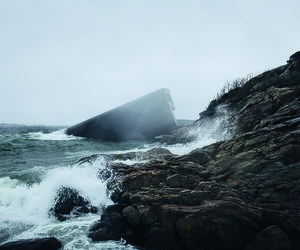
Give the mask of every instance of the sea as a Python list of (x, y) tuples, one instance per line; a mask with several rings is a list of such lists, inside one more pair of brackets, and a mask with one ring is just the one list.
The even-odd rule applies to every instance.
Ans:
[(78, 164), (79, 159), (97, 153), (111, 154), (116, 153), (124, 153), (134, 151), (145, 151), (157, 147), (163, 147), (178, 155), (186, 154), (194, 149), (208, 145), (224, 138), (225, 131), (221, 127), (222, 122), (215, 121), (210, 125), (192, 132), (199, 135), (198, 139), (191, 143), (168, 146), (163, 144), (143, 141), (115, 142), (107, 142), (66, 135), (64, 126), (35, 126), (12, 124), (0, 124), (0, 244), (11, 241), (23, 239), (46, 237), (55, 237), (63, 243), (63, 249), (137, 249), (127, 243), (123, 239), (119, 241), (93, 242), (87, 237), (89, 228), (94, 222), (100, 219), (100, 214), (88, 214), (61, 222), (50, 216), (48, 210), (53, 207), (56, 195), (60, 187), (67, 186), (75, 189), (95, 206), (102, 207), (113, 203), (107, 195), (106, 183), (98, 178), (99, 171), (105, 167), (104, 159), (100, 158), (92, 164)]

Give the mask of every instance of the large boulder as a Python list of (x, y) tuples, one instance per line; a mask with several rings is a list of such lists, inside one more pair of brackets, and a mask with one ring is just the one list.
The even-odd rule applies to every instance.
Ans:
[(300, 51), (298, 51), (296, 52), (290, 56), (289, 60), (286, 62), (290, 64), (295, 61), (299, 60), (300, 62)]
[(134, 207), (126, 207), (123, 205), (110, 205), (104, 209), (100, 220), (95, 222), (90, 228), (88, 236), (94, 241), (98, 241), (119, 240), (123, 239), (132, 244), (140, 245), (141, 237), (141, 224), (139, 215), (137, 211)]
[(58, 220), (63, 221), (72, 216), (78, 216), (82, 214), (89, 213), (97, 213), (97, 207), (91, 205), (90, 202), (80, 195), (78, 191), (72, 188), (68, 187), (62, 187), (57, 191), (57, 195), (55, 199), (54, 207), (49, 210), (49, 214), (55, 216)]
[(60, 241), (53, 237), (45, 237), (47, 238), (43, 238), (27, 239), (21, 240), (4, 243), (5, 244), (0, 245), (0, 250), (55, 250), (59, 249), (63, 246), (62, 245)]
[(288, 237), (285, 232), (282, 231), (278, 226), (274, 225), (273, 225), (266, 228), (256, 236), (255, 240), (248, 244), (243, 250), (256, 250), (260, 249), (269, 250), (290, 250), (291, 248), (290, 242)]

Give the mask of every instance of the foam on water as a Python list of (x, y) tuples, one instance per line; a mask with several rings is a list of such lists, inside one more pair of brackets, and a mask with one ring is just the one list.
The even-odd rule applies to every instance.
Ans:
[(126, 160), (114, 160), (114, 163), (120, 163), (128, 165), (133, 165), (139, 163), (145, 163), (149, 161), (147, 160), (137, 160), (139, 159), (132, 160), (128, 159)]
[(28, 135), (30, 139), (43, 140), (77, 140), (84, 139), (84, 138), (71, 135), (67, 135), (65, 132), (65, 129), (60, 130), (49, 133), (37, 132), (33, 132), (26, 134)]
[(124, 249), (130, 250), (137, 249), (134, 247), (129, 245), (125, 245), (125, 241), (122, 240), (118, 241), (93, 242), (87, 237), (89, 228), (91, 224), (95, 221), (99, 219), (99, 215), (95, 215), (89, 214), (90, 215), (83, 216), (62, 222), (53, 221), (52, 223), (38, 225), (30, 228), (25, 231), (21, 234), (14, 238), (16, 239), (33, 238), (39, 236), (41, 237), (46, 236), (51, 236), (56, 237), (62, 242), (64, 246), (64, 250), (84, 249), (88, 250), (95, 249), (95, 250), (102, 249), (109, 250), (107, 249), (115, 250), (113, 249), (126, 250)]
[[(92, 165), (58, 167), (49, 171), (41, 182), (29, 186), (16, 179), (11, 179), (8, 177), (0, 178), (0, 229), (8, 231), (9, 239), (14, 239), (29, 238), (45, 236), (55, 236), (65, 243), (69, 245), (70, 249), (90, 249), (82, 247), (76, 248), (74, 244), (79, 246), (90, 245), (90, 241), (87, 237), (88, 228), (94, 220), (99, 219), (99, 215), (93, 215), (89, 214), (82, 217), (69, 220), (65, 222), (57, 222), (55, 219), (48, 216), (48, 211), (53, 205), (57, 190), (62, 186), (67, 186), (78, 190), (80, 194), (91, 202), (93, 206), (107, 205), (112, 203), (106, 194), (106, 184), (100, 181), (97, 177), (99, 169), (103, 167), (103, 163), (100, 159)], [(13, 226), (14, 230), (10, 230)]]
[(183, 144), (178, 144), (166, 146), (166, 148), (172, 152), (172, 153), (180, 155), (186, 154), (197, 148), (201, 148), (205, 146), (209, 145), (218, 141), (227, 139), (231, 136), (227, 129), (224, 125), (227, 122), (226, 117), (222, 117), (209, 121), (190, 131), (189, 133), (197, 138), (196, 140), (189, 143)]

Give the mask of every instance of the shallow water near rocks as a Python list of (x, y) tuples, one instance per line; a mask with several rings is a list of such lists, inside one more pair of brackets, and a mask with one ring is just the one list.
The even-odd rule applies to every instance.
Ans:
[[(105, 167), (104, 159), (100, 159), (91, 164), (80, 164), (75, 163), (81, 158), (97, 153), (119, 153), (131, 151), (145, 151), (162, 145), (157, 143), (135, 142), (126, 142), (120, 143), (104, 142), (65, 135), (63, 127), (37, 126), (9, 125), (0, 124), (0, 244), (7, 241), (39, 237), (55, 236), (63, 243), (65, 249), (135, 249), (135, 247), (126, 244), (122, 240), (118, 242), (113, 241), (94, 243), (87, 236), (90, 225), (99, 218), (101, 214), (89, 214), (60, 222), (49, 216), (48, 211), (53, 205), (57, 190), (62, 186), (67, 186), (75, 189), (94, 206), (100, 207), (112, 204), (111, 200), (107, 197), (106, 184), (98, 178), (99, 170)], [(206, 133), (201, 139), (191, 144), (166, 146), (172, 153), (181, 154), (187, 153), (196, 148), (207, 145), (216, 141), (216, 137)], [(128, 160), (125, 164), (132, 164)]]

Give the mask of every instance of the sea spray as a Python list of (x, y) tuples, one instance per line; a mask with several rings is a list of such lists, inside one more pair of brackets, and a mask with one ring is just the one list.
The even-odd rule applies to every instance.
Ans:
[[(6, 212), (10, 214), (15, 212), (12, 210), (19, 210), (19, 213), (15, 211), (17, 216), (15, 216), (11, 219), (18, 220), (33, 221), (40, 222), (44, 219), (48, 219), (48, 209), (52, 206), (57, 190), (62, 186), (67, 186), (76, 189), (94, 205), (99, 207), (99, 204), (109, 202), (105, 192), (106, 188), (105, 183), (101, 182), (97, 177), (98, 168), (96, 166), (84, 166), (74, 165), (76, 166), (64, 167), (60, 167), (50, 170), (46, 175), (43, 181), (39, 183), (36, 183), (31, 186), (21, 183), (17, 180), (12, 180), (7, 177), (0, 179), (1, 189), (0, 198), (1, 196), (1, 209), (2, 214)], [(100, 165), (98, 161), (96, 162), (98, 166)]]
[(218, 109), (218, 114), (216, 117), (212, 118), (199, 120), (194, 126), (190, 127), (187, 137), (188, 136), (195, 139), (191, 142), (184, 144), (180, 143), (173, 145), (163, 145), (168, 149), (175, 154), (181, 155), (186, 154), (197, 148), (200, 148), (209, 145), (218, 141), (226, 140), (232, 137), (233, 135), (231, 124), (231, 115), (227, 108), (221, 105)]
[[(64, 222), (58, 222), (48, 216), (48, 211), (53, 205), (57, 190), (62, 186), (67, 186), (78, 190), (80, 194), (90, 201), (92, 205), (96, 206), (107, 205), (111, 203), (110, 199), (106, 195), (106, 184), (100, 181), (97, 177), (98, 170), (103, 166), (103, 162), (99, 159), (92, 166), (78, 165), (62, 167), (58, 167), (49, 171), (40, 183), (36, 183), (30, 186), (19, 180), (6, 177), (0, 179), (0, 222), (2, 231), (5, 231), (9, 238), (13, 239), (38, 237), (44, 235), (56, 236), (65, 242), (72, 245), (72, 237), (77, 234), (82, 236), (87, 243), (89, 241), (86, 236), (89, 225), (91, 221), (97, 219), (100, 215), (86, 215), (81, 218), (77, 218)], [(7, 230), (14, 227), (14, 230)]]

